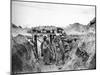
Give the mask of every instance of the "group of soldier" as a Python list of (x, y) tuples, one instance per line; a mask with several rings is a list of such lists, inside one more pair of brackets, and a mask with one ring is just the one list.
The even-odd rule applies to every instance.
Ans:
[[(71, 50), (70, 49), (68, 45), (70, 45), (66, 42), (65, 41), (66, 46), (64, 46), (64, 42), (61, 37), (61, 34), (63, 37), (64, 32), (63, 34), (63, 30), (58, 28), (57, 31), (58, 34), (59, 32), (59, 35), (57, 34), (53, 31), (52, 33), (48, 33), (48, 34), (42, 36), (43, 40), (41, 42), (40, 48), (41, 52), (40, 53), (42, 54), (40, 54), (43, 59), (44, 64), (47, 65), (54, 64), (58, 65), (66, 63), (65, 62), (65, 54), (66, 50), (65, 47), (67, 47), (67, 51)], [(38, 43), (37, 42), (38, 38), (37, 40), (38, 37), (36, 33), (34, 36), (34, 53), (36, 54), (34, 54), (36, 58), (36, 59), (40, 59), (38, 55), (38, 51), (37, 47)], [(65, 34), (64, 36), (66, 36)]]
[(48, 37), (44, 36), (43, 38), (43, 42), (41, 44), (41, 54), (43, 58), (43, 61), (45, 65), (56, 64), (57, 65), (64, 64), (64, 48), (61, 40), (59, 36), (55, 36), (54, 38), (51, 38), (51, 40), (48, 40)]
[(40, 48), (41, 52), (40, 52), (41, 57), (38, 55), (39, 54), (38, 51), (36, 44), (37, 46), (37, 42), (35, 41), (39, 40), (36, 38), (39, 37), (35, 35), (34, 38), (35, 42), (34, 40), (34, 53), (36, 54), (34, 54), (36, 58), (36, 59), (41, 60), (41, 59), (42, 56), (42, 60), (45, 66), (46, 65), (51, 65), (55, 64), (57, 66), (63, 65), (65, 64), (67, 59), (70, 60), (72, 59), (71, 52), (72, 54), (75, 50), (76, 52), (75, 51), (76, 56), (79, 56), (77, 57), (82, 58), (83, 62), (88, 60), (89, 57), (87, 52), (85, 50), (84, 53), (82, 49), (80, 50), (78, 46), (79, 38), (74, 36), (72, 37), (73, 36), (68, 36), (66, 35), (63, 37), (60, 35), (49, 34), (48, 36), (42, 36), (43, 40), (41, 41)]

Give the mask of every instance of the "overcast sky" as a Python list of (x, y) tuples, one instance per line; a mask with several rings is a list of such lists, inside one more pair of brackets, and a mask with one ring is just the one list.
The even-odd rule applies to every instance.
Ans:
[(78, 22), (85, 25), (89, 23), (89, 21), (93, 19), (95, 16), (95, 7), (91, 6), (84, 6), (74, 5), (70, 5), (54, 4), (39, 3), (23, 2), (19, 2), (13, 1), (12, 4), (12, 23), (16, 24), (17, 26), (28, 27), (40, 26), (45, 25), (53, 25), (61, 27), (69, 26), (67, 25), (72, 24)]

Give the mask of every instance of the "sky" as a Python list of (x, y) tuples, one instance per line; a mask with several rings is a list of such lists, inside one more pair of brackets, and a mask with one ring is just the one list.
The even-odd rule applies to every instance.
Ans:
[(45, 26), (49, 25), (50, 26), (52, 25), (60, 27), (65, 27), (69, 25), (70, 24), (77, 23), (77, 22), (81, 24), (86, 25), (95, 17), (95, 7), (91, 6), (87, 6), (71, 5), (55, 4), (40, 3), (28, 2), (20, 2), (12, 1), (12, 23), (18, 26), (27, 27)]

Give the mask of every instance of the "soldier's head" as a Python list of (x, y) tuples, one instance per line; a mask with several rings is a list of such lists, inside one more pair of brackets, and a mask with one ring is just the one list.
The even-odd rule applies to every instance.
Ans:
[(58, 43), (60, 40), (61, 39), (57, 36), (53, 39), (55, 40), (53, 41)]
[(45, 42), (47, 38), (45, 35), (43, 39)]

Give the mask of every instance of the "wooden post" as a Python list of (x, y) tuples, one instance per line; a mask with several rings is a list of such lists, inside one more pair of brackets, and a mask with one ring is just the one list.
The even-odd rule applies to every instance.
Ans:
[(35, 49), (36, 53), (36, 57), (38, 60), (38, 55), (37, 44), (37, 34), (35, 34), (34, 37)]

